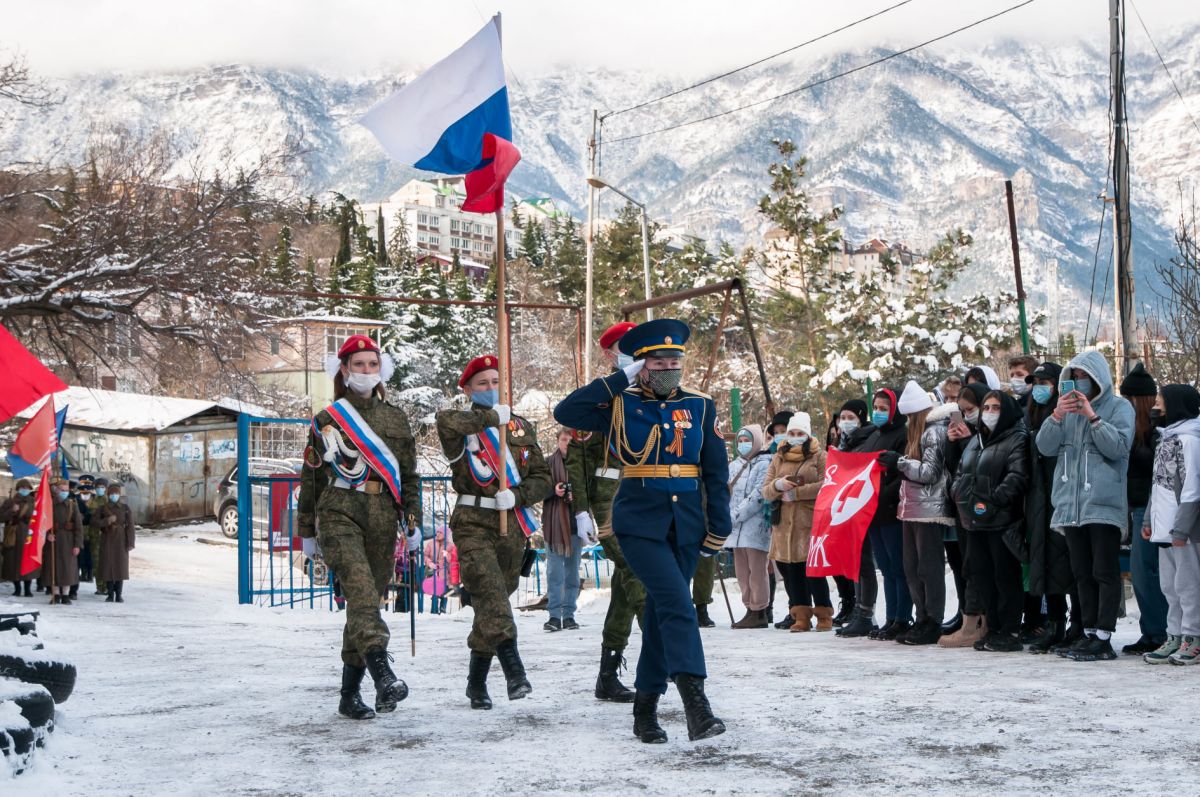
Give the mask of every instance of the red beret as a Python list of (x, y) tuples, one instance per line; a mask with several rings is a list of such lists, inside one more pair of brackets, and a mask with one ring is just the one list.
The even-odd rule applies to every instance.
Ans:
[(359, 334), (349, 337), (340, 348), (338, 352), (338, 358), (344, 358), (357, 352), (366, 351), (371, 351), (379, 354), (380, 350), (376, 342), (368, 336)]
[(482, 371), (489, 370), (499, 370), (499, 359), (494, 355), (488, 354), (476, 358), (470, 361), (465, 368), (458, 382), (459, 388), (464, 387), (473, 376)]
[(607, 349), (616, 343), (629, 331), (637, 326), (636, 323), (625, 321), (613, 325), (606, 330), (599, 339), (599, 344), (602, 349)]

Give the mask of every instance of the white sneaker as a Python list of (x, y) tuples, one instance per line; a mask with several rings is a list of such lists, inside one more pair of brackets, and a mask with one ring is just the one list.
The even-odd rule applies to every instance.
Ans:
[(1200, 663), (1200, 637), (1192, 635), (1182, 637), (1183, 641), (1179, 649), (1168, 657), (1171, 664), (1182, 665), (1187, 665)]
[(1172, 655), (1180, 649), (1182, 641), (1182, 637), (1178, 635), (1169, 635), (1166, 641), (1156, 650), (1143, 655), (1144, 661), (1149, 664), (1160, 664), (1167, 663)]

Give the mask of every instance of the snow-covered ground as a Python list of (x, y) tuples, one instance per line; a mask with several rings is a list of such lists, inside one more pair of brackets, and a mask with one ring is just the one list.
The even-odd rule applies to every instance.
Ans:
[[(1129, 656), (1112, 663), (1079, 664), (1055, 657), (954, 651), (777, 631), (732, 631), (718, 590), (713, 616), (726, 626), (705, 631), (711, 701), (730, 732), (702, 743), (688, 743), (678, 696), (666, 697), (662, 719), (672, 741), (658, 747), (633, 739), (628, 706), (599, 703), (592, 697), (607, 593), (586, 589), (578, 632), (542, 632), (543, 612), (518, 616), (523, 654), (535, 692), (522, 702), (506, 701), (498, 671), (492, 675), (494, 711), (473, 712), (464, 697), (470, 610), (418, 620), (418, 657), (409, 658), (406, 615), (391, 615), (397, 671), (413, 691), (396, 713), (366, 723), (336, 716), (341, 615), (320, 611), (270, 609), (236, 604), (234, 547), (196, 543), (197, 536), (218, 538), (213, 524), (140, 534), (124, 604), (106, 604), (87, 584), (72, 607), (44, 606), (39, 632), (48, 645), (79, 665), (78, 688), (59, 713), (59, 728), (30, 773), (0, 785), (2, 795), (243, 795), (764, 794), (875, 792), (1033, 792), (1111, 794), (1192, 784), (1200, 756), (1193, 719), (1200, 714), (1200, 668), (1150, 667)], [(1121, 624), (1115, 642), (1136, 639), (1135, 605)]]

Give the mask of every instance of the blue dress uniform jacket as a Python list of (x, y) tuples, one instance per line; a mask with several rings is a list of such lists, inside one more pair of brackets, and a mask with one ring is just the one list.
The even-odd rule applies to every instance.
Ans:
[[(730, 531), (727, 448), (717, 426), (715, 406), (710, 397), (680, 388), (662, 400), (631, 384), (621, 370), (574, 391), (555, 408), (555, 419), (567, 427), (609, 434), (610, 454), (623, 464), (624, 472), (613, 506), (612, 525), (628, 564), (646, 589), (642, 639), (635, 684), (638, 691), (664, 694), (669, 679), (683, 673), (706, 678), (704, 653), (688, 583), (694, 573), (702, 542), (709, 550), (718, 551)], [(636, 466), (668, 468), (666, 476), (636, 477)], [(699, 477), (670, 473), (671, 466), (699, 468)]]

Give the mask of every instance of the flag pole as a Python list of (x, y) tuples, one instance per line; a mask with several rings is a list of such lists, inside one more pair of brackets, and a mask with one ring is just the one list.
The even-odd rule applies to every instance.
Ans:
[[(505, 297), (506, 287), (505, 272), (506, 266), (504, 208), (502, 202), (495, 212), (496, 218), (496, 247), (497, 345), (500, 403), (512, 406), (508, 378), (510, 369), (507, 327), (508, 323)], [(497, 469), (498, 485), (500, 491), (508, 490), (507, 466), (507, 424), (500, 424), (498, 431), (499, 437), (499, 445)], [(502, 537), (507, 535), (508, 511), (500, 511), (499, 516), (499, 532)]]

